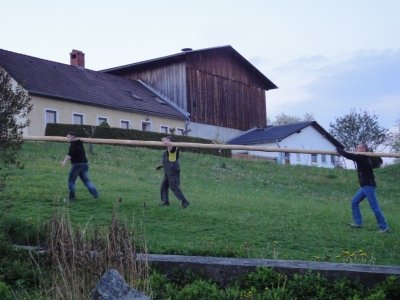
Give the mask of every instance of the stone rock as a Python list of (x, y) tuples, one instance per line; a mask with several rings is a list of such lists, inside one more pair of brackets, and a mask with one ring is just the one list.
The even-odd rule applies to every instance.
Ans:
[(96, 286), (91, 293), (91, 299), (94, 300), (150, 300), (150, 298), (139, 291), (135, 289), (130, 287), (116, 269), (111, 269), (105, 272)]

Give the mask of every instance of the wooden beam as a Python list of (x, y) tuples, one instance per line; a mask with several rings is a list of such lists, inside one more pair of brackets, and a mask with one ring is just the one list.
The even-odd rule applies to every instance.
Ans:
[[(217, 144), (187, 143), (189, 142), (172, 142), (171, 144), (178, 147), (195, 148), (221, 149), (238, 150), (249, 150), (254, 151), (275, 152), (294, 153), (313, 154), (318, 154), (337, 155), (337, 151), (302, 149), (286, 148), (271, 147), (248, 145), (239, 145)], [(120, 145), (145, 146), (164, 146), (164, 144), (160, 141), (125, 140), (115, 139), (85, 138), (78, 138), (86, 143), (97, 144)], [(27, 136), (22, 139), (29, 141), (35, 141), (58, 142), (67, 142), (66, 137), (54, 136)], [(361, 154), (369, 156), (391, 157), (400, 158), (400, 153), (369, 152), (351, 152), (349, 153)]]

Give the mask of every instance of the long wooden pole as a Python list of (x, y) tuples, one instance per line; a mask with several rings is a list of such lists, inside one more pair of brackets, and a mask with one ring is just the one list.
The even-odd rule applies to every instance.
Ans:
[[(217, 144), (188, 143), (186, 142), (172, 142), (171, 144), (175, 146), (191, 148), (225, 149), (236, 150), (246, 150), (270, 152), (300, 153), (309, 154), (318, 154), (337, 155), (336, 151), (302, 149), (286, 148), (270, 147), (260, 146)], [(86, 143), (98, 144), (121, 145), (146, 146), (164, 146), (164, 144), (160, 141), (125, 140), (115, 139), (85, 138), (78, 138)], [(22, 139), (29, 141), (66, 142), (67, 142), (66, 137), (54, 136), (27, 136)], [(367, 152), (352, 152), (350, 153), (361, 154), (371, 156), (389, 157), (400, 158), (400, 153)]]

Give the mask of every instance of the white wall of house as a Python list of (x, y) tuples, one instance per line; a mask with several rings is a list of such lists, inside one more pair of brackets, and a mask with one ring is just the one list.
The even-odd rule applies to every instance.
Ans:
[(191, 131), (187, 134), (190, 136), (203, 138), (220, 142), (224, 143), (233, 138), (244, 132), (237, 129), (229, 128), (198, 123), (190, 122), (188, 128)]
[[(12, 91), (14, 91), (14, 93), (19, 85), (17, 81), (16, 81), (8, 74), (10, 77), (10, 79), (9, 83), (11, 87)], [(16, 120), (19, 125), (24, 124), (26, 124), (28, 118), (26, 117), (22, 117), (20, 113), (19, 115), (16, 116)], [(27, 127), (24, 127), (22, 131), (23, 136), (25, 136), (27, 131)], [(28, 92), (24, 89), (23, 88), (24, 93), (28, 96), (29, 96)], [(7, 73), (4, 69), (0, 67), (0, 70)], [(21, 85), (20, 87), (22, 88)]]
[[(336, 151), (336, 146), (334, 145), (316, 130), (312, 126), (308, 126), (299, 133), (293, 134), (281, 141), (280, 142), (257, 144), (257, 146), (276, 148), (286, 148), (312, 150), (317, 150)], [(333, 160), (336, 156), (317, 154), (313, 159), (312, 154), (295, 153), (273, 152), (247, 151), (247, 154), (251, 156), (257, 156), (276, 160), (280, 164), (303, 165), (331, 168), (335, 167)], [(232, 153), (243, 153), (244, 151), (235, 151)]]
[(107, 123), (112, 127), (121, 128), (128, 124), (129, 129), (142, 130), (142, 125), (147, 123), (147, 128), (154, 132), (161, 132), (167, 130), (170, 135), (170, 129), (175, 129), (177, 133), (179, 129), (184, 129), (185, 123), (183, 119), (170, 119), (148, 114), (142, 114), (133, 112), (121, 111), (108, 108), (97, 107), (93, 106), (35, 96), (31, 96), (32, 100), (33, 108), (29, 116), (30, 122), (30, 126), (25, 130), (24, 135), (33, 136), (43, 136), (45, 132), (46, 122), (46, 110), (48, 118), (54, 112), (57, 123), (74, 124), (74, 116), (82, 116), (83, 125), (99, 125), (99, 120), (103, 118), (107, 119)]
[[(185, 121), (182, 119), (170, 119), (157, 116), (124, 111), (120, 111), (107, 108), (98, 107), (71, 102), (30, 95), (33, 108), (29, 116), (30, 122), (30, 126), (24, 130), (24, 136), (41, 136), (45, 134), (46, 121), (46, 112), (54, 112), (56, 123), (70, 124), (74, 124), (74, 115), (82, 116), (83, 125), (98, 125), (100, 119), (106, 119), (108, 124), (112, 127), (120, 128), (124, 126), (128, 123), (130, 129), (142, 130), (142, 124), (147, 124), (147, 129), (154, 132), (179, 135), (185, 130)], [(223, 143), (243, 132), (239, 130), (191, 122), (190, 121), (188, 129), (190, 129), (189, 136), (198, 137), (214, 140)]]

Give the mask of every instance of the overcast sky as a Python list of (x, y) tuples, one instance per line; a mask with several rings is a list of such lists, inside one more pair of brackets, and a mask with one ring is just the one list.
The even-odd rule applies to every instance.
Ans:
[(0, 48), (45, 59), (69, 64), (69, 54), (73, 48), (85, 52), (86, 69), (99, 70), (177, 53), (184, 47), (196, 49), (230, 45), (280, 88), (266, 92), (267, 102), (267, 116), (272, 122), (279, 113), (301, 116), (310, 112), (324, 128), (329, 130), (329, 123), (353, 110), (364, 110), (377, 115), (380, 125), (391, 130), (400, 118), (400, 1), (396, 0), (218, 0), (158, 0), (68, 1), (46, 0), (24, 1), (0, 1)]

